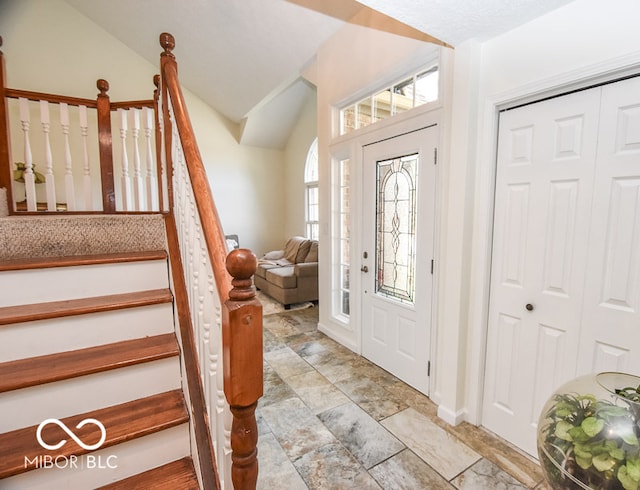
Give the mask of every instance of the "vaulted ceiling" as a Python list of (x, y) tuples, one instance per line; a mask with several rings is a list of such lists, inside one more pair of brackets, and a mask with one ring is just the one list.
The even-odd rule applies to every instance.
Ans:
[(241, 143), (250, 145), (277, 148), (283, 147), (305, 101), (316, 92), (300, 75), (312, 61), (319, 47), (347, 22), (365, 23), (376, 28), (403, 30), (403, 34), (429, 41), (441, 42), (454, 47), (469, 39), (486, 40), (568, 3), (573, 0), (399, 0), (239, 0), (65, 0), (72, 6), (153, 64), (157, 63), (159, 51), (158, 36), (163, 31), (175, 35), (181, 80), (187, 88), (241, 128)]

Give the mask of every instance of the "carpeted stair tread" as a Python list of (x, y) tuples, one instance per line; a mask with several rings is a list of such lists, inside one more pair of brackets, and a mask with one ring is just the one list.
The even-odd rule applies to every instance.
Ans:
[(0, 393), (95, 373), (179, 355), (179, 349), (175, 335), (171, 333), (156, 336), (118, 342), (71, 351), (58, 353), (6, 362), (0, 364)]
[(147, 490), (151, 488), (155, 490), (199, 490), (199, 486), (192, 459), (187, 457), (130, 477), (99, 488), (98, 490)]
[(155, 250), (153, 251), (147, 251), (101, 254), (64, 256), (62, 257), (47, 257), (27, 258), (4, 260), (0, 263), (0, 272), (4, 271), (62, 267), (105, 264), (130, 262), (156, 260), (164, 260), (168, 257), (166, 251), (162, 250)]
[(110, 311), (118, 309), (138, 307), (171, 302), (173, 297), (170, 289), (164, 288), (137, 292), (123, 293), (93, 297), (23, 305), (0, 307), (0, 326), (17, 323), (99, 312)]
[[(189, 419), (181, 390), (173, 390), (90, 412), (61, 419), (62, 423), (73, 432), (80, 441), (89, 446), (97, 444), (100, 440), (102, 433), (98, 425), (90, 421), (80, 428), (76, 428), (78, 424), (88, 418), (92, 418), (100, 422), (105, 428), (106, 438), (100, 448), (105, 448), (186, 423)], [(0, 479), (33, 470), (41, 456), (48, 455), (61, 458), (86, 454), (91, 451), (77, 444), (61, 427), (54, 423), (43, 425), (41, 440), (48, 444), (55, 445), (66, 438), (66, 443), (58, 449), (50, 451), (42, 447), (36, 437), (38, 426), (28, 427), (0, 434)]]

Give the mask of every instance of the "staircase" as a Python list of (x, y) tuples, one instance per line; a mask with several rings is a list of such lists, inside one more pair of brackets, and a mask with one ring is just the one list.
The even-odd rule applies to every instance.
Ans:
[[(152, 99), (110, 102), (108, 81), (98, 80), (95, 100), (6, 87), (5, 57), (0, 50), (0, 489), (40, 489), (135, 488), (255, 490), (258, 476), (256, 406), (263, 392), (262, 308), (251, 282), (258, 260), (249, 249), (229, 251), (178, 79), (174, 37), (164, 32), (159, 38), (162, 51)], [(51, 156), (49, 106), (60, 112), (65, 154)], [(9, 134), (11, 125), (23, 138), (24, 171), (16, 177)], [(41, 119), (44, 142), (36, 157), (30, 144), (31, 116)], [(46, 200), (37, 192), (33, 161), (44, 162)], [(114, 159), (112, 125), (120, 121), (120, 157)], [(81, 139), (68, 138), (69, 122), (78, 117)], [(9, 109), (10, 98), (19, 105), (19, 114)], [(97, 135), (97, 147), (89, 144), (89, 133)], [(99, 172), (90, 169), (91, 161), (99, 163)]]
[[(182, 391), (180, 352), (174, 325), (173, 297), (170, 289), (167, 256), (164, 250), (5, 260), (0, 265), (0, 413), (11, 415), (0, 418), (0, 486), (4, 489), (48, 489), (93, 488), (125, 489), (146, 488), (186, 489), (199, 488), (191, 457), (188, 413)], [(59, 446), (52, 451), (42, 445)]]

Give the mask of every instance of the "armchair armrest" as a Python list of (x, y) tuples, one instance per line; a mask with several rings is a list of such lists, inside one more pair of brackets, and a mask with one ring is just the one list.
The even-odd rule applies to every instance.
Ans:
[(318, 262), (310, 262), (306, 263), (299, 263), (295, 265), (295, 274), (299, 277), (305, 277), (318, 276)]

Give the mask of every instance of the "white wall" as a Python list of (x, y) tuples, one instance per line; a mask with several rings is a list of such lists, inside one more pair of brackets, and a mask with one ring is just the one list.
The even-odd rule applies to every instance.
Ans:
[[(337, 138), (334, 116), (334, 108), (357, 101), (360, 97), (382, 88), (423, 67), (431, 60), (437, 59), (438, 48), (433, 45), (356, 25), (348, 24), (320, 48), (312, 75), (317, 86), (318, 104), (319, 189), (320, 195), (320, 260), (324, 266), (320, 269), (319, 283), (320, 329), (353, 350), (360, 352), (359, 309), (360, 282), (358, 273), (361, 249), (359, 231), (363, 212), (360, 199), (360, 185), (361, 145), (381, 138), (380, 127), (388, 126), (389, 119), (368, 129)], [(350, 323), (346, 324), (334, 316), (331, 309), (332, 282), (331, 271), (332, 262), (330, 224), (331, 206), (331, 162), (330, 145), (335, 153), (333, 158), (351, 158), (351, 263), (353, 272), (350, 276), (351, 300)], [(409, 118), (398, 117), (404, 121), (406, 131), (421, 127), (419, 122), (409, 121), (411, 114), (405, 113)]]
[[(450, 57), (452, 76), (447, 95), (449, 103), (445, 110), (445, 144), (443, 150), (440, 204), (441, 224), (439, 247), (436, 336), (437, 349), (433, 363), (432, 397), (439, 405), (439, 415), (453, 424), (466, 418), (479, 424), (482, 392), (491, 238), (496, 128), (496, 105), (525, 97), (534, 97), (551, 89), (602, 73), (640, 64), (640, 37), (637, 33), (637, 20), (640, 16), (640, 4), (635, 0), (617, 0), (604, 6), (599, 0), (576, 0), (575, 2), (486, 42), (468, 41), (457, 47)], [(330, 145), (334, 143), (332, 107), (363, 94), (389, 80), (401, 70), (419, 64), (425, 55), (425, 45), (354, 26), (347, 26), (319, 50), (314, 75), (318, 91), (318, 119), (321, 207), (321, 260), (330, 265), (329, 216)], [(323, 266), (320, 277), (320, 324), (325, 332), (354, 349), (359, 345), (358, 333), (334, 321), (329, 308), (331, 289), (329, 270)], [(339, 138), (335, 147), (350, 143)], [(357, 209), (351, 231), (356, 229)], [(397, 64), (386, 64), (391, 59)]]
[(305, 223), (305, 211), (306, 203), (304, 179), (304, 173), (307, 155), (310, 147), (317, 135), (317, 99), (315, 95), (308, 99), (299, 116), (297, 122), (284, 150), (286, 195), (284, 207), (285, 224), (283, 240), (296, 235), (304, 236), (306, 232)]
[[(454, 104), (450, 143), (451, 150), (450, 167), (451, 175), (458, 175), (458, 183), (450, 182), (450, 191), (459, 183), (461, 192), (451, 193), (443, 218), (449, 228), (447, 238), (458, 251), (449, 259), (445, 273), (452, 278), (444, 291), (448, 296), (441, 320), (445, 324), (436, 366), (439, 413), (453, 422), (465, 418), (476, 423), (481, 422), (480, 404), (482, 399), (482, 390), (490, 260), (497, 107), (518, 100), (530, 100), (590, 80), (613, 77), (615, 72), (631, 69), (640, 74), (640, 38), (635, 20), (640, 17), (640, 4), (635, 0), (619, 0), (605, 4), (597, 0), (578, 0), (568, 5), (482, 44), (469, 42), (457, 47), (452, 97)], [(470, 244), (462, 248), (457, 241), (462, 239)], [(464, 106), (455, 106), (455, 101), (464, 101)], [(473, 81), (474, 86), (464, 83), (464, 79)]]
[[(98, 91), (95, 86), (96, 79), (103, 78), (110, 82), (109, 94), (112, 101), (146, 99), (152, 98), (154, 87), (152, 79), (158, 70), (161, 49), (158, 45), (158, 64), (151, 64), (98, 26), (61, 0), (5, 0), (0, 5), (0, 29), (7, 68), (7, 86), (15, 88), (68, 95), (94, 99)], [(283, 152), (240, 146), (234, 136), (235, 126), (195, 96), (185, 90), (189, 110), (224, 228), (227, 233), (238, 233), (242, 246), (258, 251), (269, 248), (284, 235), (284, 217)]]

